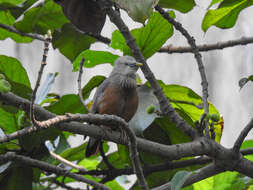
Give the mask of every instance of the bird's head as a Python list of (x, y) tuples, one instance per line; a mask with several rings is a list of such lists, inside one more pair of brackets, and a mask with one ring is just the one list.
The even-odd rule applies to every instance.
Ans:
[(142, 64), (137, 62), (132, 56), (121, 56), (114, 62), (114, 66), (112, 74), (113, 73), (115, 73), (123, 75), (130, 77), (132, 76), (135, 77), (135, 74), (139, 67), (143, 65)]

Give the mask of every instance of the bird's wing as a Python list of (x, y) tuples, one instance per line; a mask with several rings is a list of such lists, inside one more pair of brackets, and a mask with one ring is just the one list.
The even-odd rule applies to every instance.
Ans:
[(102, 99), (100, 98), (103, 98), (105, 89), (109, 86), (110, 82), (110, 81), (107, 77), (107, 79), (102, 82), (102, 83), (98, 88), (94, 96), (93, 100), (93, 104), (91, 109), (91, 113), (98, 113), (98, 105), (97, 107), (98, 102)]

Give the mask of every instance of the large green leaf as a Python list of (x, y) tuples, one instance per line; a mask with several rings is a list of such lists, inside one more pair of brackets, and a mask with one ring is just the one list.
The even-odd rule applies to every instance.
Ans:
[[(141, 50), (145, 58), (149, 58), (150, 57), (166, 42), (168, 38), (172, 36), (173, 32), (173, 28), (170, 23), (166, 20), (158, 13), (154, 12), (150, 18), (146, 26), (131, 31), (132, 35), (136, 38), (136, 41), (138, 46)], [(125, 40), (121, 33), (118, 31), (114, 31), (112, 37), (111, 47), (115, 49), (118, 49), (124, 52), (125, 55), (131, 55), (131, 51), (129, 47), (126, 45)]]
[(51, 112), (52, 112), (58, 115), (62, 115), (66, 113), (86, 113), (85, 109), (82, 104), (79, 97), (77, 95), (73, 94), (70, 94), (62, 96), (58, 102), (52, 104), (52, 105), (45, 107), (45, 108)]
[[(32, 41), (34, 39), (27, 37), (21, 36), (18, 34), (14, 33), (2, 28), (0, 28), (0, 40), (5, 40), (6, 38), (10, 38), (19, 43), (28, 43)], [(0, 23), (8, 26), (12, 26), (14, 24), (15, 20), (16, 19), (12, 16), (10, 11), (6, 10), (7, 11), (1, 11), (0, 9)]]
[(25, 98), (29, 99), (32, 92), (30, 85), (30, 82), (26, 71), (18, 60), (14, 58), (2, 55), (0, 55), (0, 73), (3, 73), (5, 76), (7, 81), (10, 83), (11, 87), (11, 91), (16, 94), (24, 98)]
[(74, 60), (73, 65), (73, 69), (74, 71), (78, 71), (80, 64), (82, 58), (85, 58), (85, 61), (83, 66), (87, 68), (90, 68), (100, 64), (108, 63), (112, 65), (113, 65), (114, 61), (120, 56), (116, 55), (115, 55), (109, 52), (104, 51), (86, 50), (84, 51), (78, 55), (78, 57)]
[(181, 12), (185, 13), (193, 9), (193, 7), (197, 4), (195, 4), (194, 0), (175, 0), (177, 1), (173, 0), (160, 0), (159, 3), (160, 6), (164, 8), (168, 8), (177, 10)]
[(0, 128), (7, 134), (9, 134), (17, 130), (18, 130), (19, 126), (18, 128), (17, 121), (16, 123), (17, 118), (16, 114), (11, 113), (7, 112), (0, 107)]
[(206, 32), (210, 26), (214, 25), (220, 28), (230, 28), (234, 26), (238, 17), (239, 13), (244, 9), (253, 5), (253, 0), (236, 0), (238, 1), (230, 0), (224, 0), (219, 6), (217, 9), (213, 10), (209, 10), (206, 14), (202, 22), (202, 30)]
[[(199, 122), (204, 112), (203, 106), (202, 103), (202, 98), (197, 94), (189, 88), (183, 86), (177, 85), (166, 85), (161, 81), (159, 81), (160, 84), (164, 91), (165, 95), (169, 98), (171, 102), (173, 107), (181, 111), (183, 115), (180, 115), (186, 120), (188, 120), (189, 125), (190, 124), (188, 119), (187, 118), (187, 116), (194, 122), (198, 121)], [(222, 134), (222, 125), (220, 125), (221, 119), (215, 126), (214, 124), (215, 132), (215, 140), (220, 143), (220, 139)], [(215, 107), (214, 105), (209, 102), (209, 113), (212, 114), (220, 115), (218, 111)]]
[(0, 72), (4, 73), (5, 76), (13, 81), (24, 85), (28, 87), (30, 87), (30, 82), (26, 71), (18, 60), (14, 58), (2, 55), (0, 55)]
[(69, 24), (64, 24), (64, 25), (61, 29), (61, 31), (55, 31), (53, 35), (53, 46), (54, 48), (58, 48), (61, 53), (65, 56), (72, 62), (74, 61), (79, 54), (83, 51), (87, 49), (89, 49), (90, 45), (96, 41), (94, 38), (90, 37), (79, 32), (70, 24), (68, 23)]
[(44, 4), (39, 4), (38, 6), (31, 9), (26, 12), (23, 19), (15, 24), (15, 27), (22, 32), (31, 33), (31, 32), (41, 34), (46, 34), (48, 30), (54, 31), (55, 29), (59, 29), (65, 23), (69, 22), (65, 16), (63, 14), (60, 6), (53, 2), (53, 0), (46, 0)]
[(106, 78), (106, 77), (99, 75), (95, 75), (97, 76), (92, 77), (86, 85), (82, 88), (82, 92), (84, 99), (87, 99), (88, 98), (90, 94), (93, 89), (101, 84)]

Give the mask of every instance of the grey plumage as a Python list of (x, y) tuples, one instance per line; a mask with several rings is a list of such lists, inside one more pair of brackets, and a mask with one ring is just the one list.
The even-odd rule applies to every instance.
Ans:
[[(94, 96), (93, 101), (93, 105), (91, 111), (92, 113), (107, 114), (111, 114), (119, 116), (123, 118), (128, 122), (132, 117), (136, 111), (138, 104), (138, 98), (136, 90), (136, 71), (138, 70), (138, 66), (140, 66), (133, 57), (129, 56), (122, 56), (117, 59), (114, 64), (114, 68), (109, 76), (98, 88)], [(90, 137), (86, 150), (85, 156), (88, 157), (94, 154), (98, 151), (100, 140)]]

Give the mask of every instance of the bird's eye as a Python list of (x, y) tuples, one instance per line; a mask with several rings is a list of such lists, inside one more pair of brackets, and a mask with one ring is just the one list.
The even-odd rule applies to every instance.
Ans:
[(129, 63), (125, 63), (126, 67), (128, 64)]

